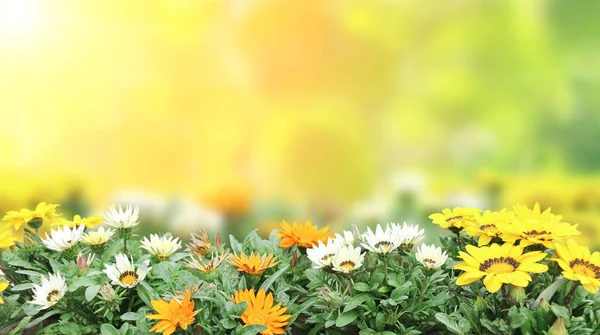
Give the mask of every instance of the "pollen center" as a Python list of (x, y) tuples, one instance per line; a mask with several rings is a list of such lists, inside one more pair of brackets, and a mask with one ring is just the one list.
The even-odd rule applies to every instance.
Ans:
[(600, 279), (600, 267), (590, 263), (589, 261), (585, 261), (582, 259), (575, 259), (570, 262), (570, 265), (574, 272), (581, 275), (597, 279)]
[(251, 314), (248, 316), (248, 320), (247, 324), (256, 324), (265, 325), (266, 323), (266, 318), (259, 314)]
[(427, 258), (423, 260), (423, 262), (431, 264), (435, 264), (436, 262), (436, 261), (430, 258)]
[(522, 233), (525, 234), (525, 235), (535, 237), (541, 235), (550, 235), (551, 233), (545, 230), (540, 231), (534, 230), (530, 230), (532, 231), (524, 232)]
[(341, 266), (342, 267), (346, 269), (352, 269), (354, 268), (356, 264), (352, 261), (345, 261), (340, 264)]
[(479, 270), (490, 273), (509, 273), (514, 271), (521, 264), (511, 257), (501, 257), (497, 258), (489, 259), (480, 264)]
[(488, 224), (486, 225), (482, 225), (480, 226), (480, 230), (483, 230), (481, 231), (492, 228), (496, 228), (497, 227), (493, 224)]
[(131, 285), (137, 281), (138, 277), (137, 273), (133, 271), (126, 271), (122, 273), (121, 274), (119, 277), (120, 282), (126, 285)]
[(377, 243), (374, 245), (376, 249), (377, 248), (383, 247), (384, 250), (386, 250), (390, 249), (393, 245), (391, 242), (387, 241), (381, 241)]
[(447, 223), (454, 222), (461, 220), (462, 220), (463, 217), (461, 216), (457, 216), (455, 217), (451, 217), (447, 219), (446, 220)]
[(51, 303), (57, 302), (59, 298), (59, 294), (58, 290), (53, 290), (49, 292), (47, 296), (47, 301)]
[(326, 261), (332, 257), (336, 255), (334, 254), (326, 254), (328, 255), (324, 255), (321, 259), (322, 261)]

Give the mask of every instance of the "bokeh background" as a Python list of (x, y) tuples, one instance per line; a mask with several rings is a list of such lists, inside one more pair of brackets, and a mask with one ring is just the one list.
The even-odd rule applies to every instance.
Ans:
[(497, 210), (519, 202), (531, 206), (536, 200), (581, 228), (584, 241), (598, 246), (600, 233), (600, 31), (599, 1), (533, 0), (529, 1), (289, 0), (60, 1), (56, 0), (0, 0), (0, 211), (36, 206), (37, 201), (60, 203), (63, 213), (101, 214), (110, 203), (132, 203), (140, 206), (146, 223), (183, 236), (200, 227), (243, 234), (256, 227), (266, 234), (282, 220), (312, 220), (319, 225), (332, 224), (337, 231), (353, 223), (407, 221), (430, 226), (428, 215), (449, 206), (468, 205)]

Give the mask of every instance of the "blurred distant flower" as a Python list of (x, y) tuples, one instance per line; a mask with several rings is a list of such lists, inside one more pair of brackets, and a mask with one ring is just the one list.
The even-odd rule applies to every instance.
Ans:
[(195, 303), (191, 296), (192, 292), (191, 290), (186, 293), (181, 302), (174, 297), (171, 298), (170, 303), (163, 300), (151, 300), (150, 302), (153, 308), (159, 314), (150, 314), (145, 317), (149, 319), (160, 320), (148, 331), (159, 333), (164, 331), (164, 335), (171, 335), (179, 328), (186, 330), (188, 326), (196, 321), (195, 315), (203, 309), (201, 309), (194, 311)]
[(411, 250), (413, 246), (424, 238), (424, 229), (419, 229), (419, 225), (408, 225), (405, 221), (402, 226), (396, 223), (391, 223), (392, 231), (395, 235), (400, 236), (401, 242), (401, 248), (407, 252)]
[(369, 226), (366, 232), (362, 234), (361, 238), (364, 242), (360, 244), (366, 249), (373, 252), (380, 254), (386, 255), (396, 250), (401, 245), (402, 241), (402, 237), (398, 233), (391, 228), (389, 223), (385, 229), (385, 231), (379, 223), (376, 227), (376, 229), (374, 233)]
[(129, 204), (124, 210), (120, 205), (118, 209), (111, 205), (110, 209), (105, 215), (104, 222), (109, 225), (115, 228), (121, 229), (125, 229), (133, 227), (138, 225), (139, 211), (139, 207), (133, 207)]
[(353, 206), (352, 211), (352, 215), (361, 222), (374, 223), (385, 219), (386, 216), (389, 215), (391, 208), (389, 202), (381, 198), (373, 198), (375, 199), (366, 200), (358, 203)]
[(312, 225), (312, 221), (310, 219), (304, 224), (301, 220), (299, 223), (295, 222), (291, 225), (282, 220), (280, 232), (275, 234), (275, 236), (282, 238), (280, 245), (283, 248), (289, 248), (296, 244), (301, 247), (309, 248), (318, 244), (318, 240), (324, 242), (333, 235), (328, 232), (330, 226), (326, 226), (320, 229), (316, 226)]
[[(3, 292), (9, 285), (9, 283), (5, 281), (4, 282), (4, 278), (0, 276), (0, 292)], [(3, 304), (4, 302), (3, 298), (0, 295), (0, 304)]]
[(538, 251), (523, 253), (523, 247), (506, 243), (501, 246), (495, 243), (490, 246), (478, 247), (471, 245), (466, 246), (466, 252), (459, 251), (459, 257), (465, 261), (458, 264), (453, 268), (464, 271), (456, 280), (456, 285), (466, 285), (483, 278), (483, 282), (485, 286), (490, 293), (495, 293), (501, 288), (503, 284), (510, 284), (522, 287), (526, 287), (532, 279), (529, 273), (542, 273), (548, 270), (547, 265), (537, 263), (545, 258), (548, 254)]
[(559, 264), (563, 271), (562, 273), (564, 277), (574, 281), (579, 281), (586, 290), (592, 293), (597, 293), (600, 287), (600, 252), (597, 251), (591, 254), (587, 246), (579, 246), (573, 239), (568, 239), (566, 246), (560, 243), (555, 244), (557, 257), (553, 259)]
[(9, 224), (14, 225), (15, 230), (17, 230), (22, 226), (20, 225), (26, 224), (31, 221), (37, 219), (41, 219), (40, 225), (44, 222), (54, 223), (60, 220), (60, 214), (56, 214), (56, 207), (60, 206), (57, 204), (48, 204), (45, 202), (40, 202), (36, 207), (34, 211), (27, 209), (22, 209), (19, 211), (10, 211), (3, 217), (3, 221), (7, 221)]
[(333, 258), (332, 261), (333, 270), (337, 272), (345, 273), (347, 274), (361, 267), (363, 263), (365, 254), (363, 252), (361, 255), (361, 247), (341, 247)]
[(342, 247), (344, 239), (334, 238), (336, 239), (329, 238), (326, 244), (321, 241), (318, 241), (318, 245), (306, 249), (306, 253), (308, 258), (315, 264), (315, 268), (332, 268), (332, 260), (338, 251)]
[(14, 245), (14, 241), (17, 240), (17, 237), (13, 236), (13, 230), (11, 229), (7, 229), (3, 227), (1, 231), (0, 232), (0, 249), (5, 248), (7, 248), (13, 245)]
[(83, 218), (79, 215), (75, 215), (72, 221), (66, 220), (62, 220), (59, 224), (58, 222), (54, 224), (55, 226), (61, 224), (65, 224), (69, 226), (69, 227), (73, 227), (73, 225), (80, 226), (78, 225), (83, 225), (88, 228), (92, 228), (96, 225), (102, 224), (102, 223), (104, 219), (102, 216), (92, 216), (85, 218)]
[(114, 230), (110, 229), (110, 228), (105, 230), (104, 227), (100, 227), (97, 231), (90, 231), (83, 235), (82, 240), (83, 242), (93, 248), (98, 248), (103, 247), (114, 234)]
[(428, 270), (435, 270), (442, 266), (446, 261), (448, 257), (445, 251), (443, 253), (441, 248), (434, 245), (433, 244), (429, 246), (425, 244), (421, 244), (417, 249), (415, 256), (418, 262), (422, 264), (423, 267)]
[(145, 278), (151, 267), (148, 267), (149, 263), (149, 259), (145, 261), (137, 267), (133, 264), (133, 260), (131, 260), (123, 253), (115, 255), (116, 264), (106, 264), (104, 271), (113, 284), (126, 288), (132, 288)]
[(186, 199), (178, 199), (173, 205), (172, 213), (167, 215), (166, 219), (173, 232), (176, 233), (184, 234), (190, 231), (195, 231), (206, 228), (210, 231), (219, 229), (223, 223), (223, 218), (221, 214), (205, 207), (193, 201)]
[(160, 260), (164, 260), (168, 259), (171, 255), (181, 248), (181, 243), (178, 238), (174, 238), (169, 234), (162, 236), (155, 234), (151, 234), (149, 240), (145, 237), (141, 242), (142, 248), (146, 249), (149, 253), (155, 257)]
[(205, 204), (210, 208), (219, 212), (232, 215), (239, 215), (247, 213), (250, 209), (251, 203), (251, 194), (248, 188), (239, 186), (233, 187), (223, 187), (214, 192), (203, 199)]
[(239, 255), (233, 255), (231, 259), (231, 263), (236, 266), (238, 271), (243, 272), (254, 275), (262, 274), (266, 270), (275, 266), (278, 264), (277, 257), (271, 254), (267, 255), (260, 255), (259, 253), (255, 254), (252, 252), (250, 256), (246, 256), (243, 252)]
[(513, 206), (514, 212), (510, 214), (512, 224), (506, 226), (507, 229), (503, 230), (502, 238), (505, 242), (514, 243), (520, 239), (519, 246), (524, 247), (532, 245), (542, 245), (547, 248), (554, 249), (554, 241), (571, 238), (581, 233), (577, 229), (577, 225), (573, 225), (561, 221), (562, 216), (553, 214), (549, 208), (541, 212), (539, 203), (536, 203), (532, 210), (522, 204)]
[(277, 303), (277, 305), (273, 305), (274, 302), (272, 293), (266, 293), (265, 289), (260, 289), (255, 296), (254, 289), (237, 290), (232, 299), (235, 304), (243, 302), (247, 302), (247, 306), (241, 317), (245, 325), (257, 324), (269, 327), (260, 334), (286, 334), (282, 328), (288, 324), (287, 320), (292, 316), (289, 314), (283, 314), (288, 309), (285, 307), (281, 307), (281, 303)]
[(46, 233), (45, 238), (42, 242), (48, 248), (60, 252), (71, 250), (82, 238), (83, 233), (85, 226), (81, 226), (70, 228), (65, 224), (62, 228), (51, 229), (50, 236)]
[(344, 246), (353, 246), (355, 241), (355, 238), (353, 232), (349, 231), (343, 231), (343, 235), (341, 235), (337, 233), (335, 235), (335, 239), (340, 241)]
[(200, 257), (201, 257), (210, 252), (212, 248), (212, 245), (205, 229), (197, 234), (191, 233), (191, 242), (186, 245), (188, 251)]
[(204, 259), (200, 258), (196, 259), (194, 256), (190, 256), (190, 260), (186, 261), (186, 265), (191, 268), (196, 269), (204, 273), (209, 273), (215, 271), (221, 264), (223, 262), (229, 258), (230, 254), (227, 252), (221, 255), (213, 255), (207, 263)]
[(476, 208), (464, 207), (457, 207), (453, 209), (446, 208), (440, 213), (435, 213), (430, 215), (429, 217), (434, 223), (439, 225), (443, 228), (447, 228), (451, 230), (456, 233), (462, 230), (467, 226), (473, 224), (475, 219), (475, 215), (481, 212), (481, 210)]
[(507, 225), (510, 225), (510, 218), (505, 208), (500, 211), (495, 211), (493, 212), (488, 210), (484, 211), (482, 215), (478, 214), (475, 216), (475, 220), (473, 224), (465, 227), (464, 231), (470, 236), (475, 236), (479, 237), (478, 242), (478, 246), (488, 245), (492, 240), (494, 238), (500, 237), (501, 234), (508, 229)]
[(30, 303), (37, 305), (41, 305), (40, 310), (46, 309), (54, 305), (63, 297), (67, 290), (67, 286), (65, 280), (65, 278), (60, 275), (60, 272), (55, 274), (49, 274), (48, 279), (44, 276), (41, 277), (41, 281), (39, 285), (34, 285), (33, 290), (33, 299)]

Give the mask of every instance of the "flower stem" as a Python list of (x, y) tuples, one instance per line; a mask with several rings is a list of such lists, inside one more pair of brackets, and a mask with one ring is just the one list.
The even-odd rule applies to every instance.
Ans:
[(570, 307), (571, 304), (573, 300), (576, 290), (578, 286), (578, 283), (574, 283), (573, 287), (571, 289), (567, 298), (566, 305), (566, 307)]
[(388, 255), (385, 255), (384, 258), (384, 286), (387, 282), (388, 272)]

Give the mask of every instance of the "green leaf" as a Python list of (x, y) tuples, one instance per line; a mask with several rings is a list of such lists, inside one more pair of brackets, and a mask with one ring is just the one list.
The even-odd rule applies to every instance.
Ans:
[(138, 314), (134, 312), (128, 312), (121, 315), (121, 320), (128, 321), (134, 321), (138, 320)]
[(22, 291), (30, 289), (31, 289), (37, 284), (31, 283), (26, 283), (22, 284), (16, 285), (11, 288), (12, 291)]
[(60, 310), (51, 310), (43, 315), (31, 321), (27, 326), (28, 329), (33, 327), (51, 316), (58, 314), (62, 313), (61, 312)]
[(446, 326), (448, 330), (455, 334), (463, 334), (462, 330), (460, 329), (458, 325), (454, 320), (450, 319), (449, 315), (448, 315), (444, 313), (436, 313), (435, 315), (436, 319)]
[(31, 316), (26, 316), (28, 317), (23, 318), (17, 325), (8, 335), (11, 335), (22, 334), (23, 329), (29, 324), (32, 318)]
[(527, 316), (523, 314), (518, 312), (516, 306), (512, 306), (509, 310), (508, 316), (509, 320), (509, 325), (512, 329), (516, 329), (520, 328), (524, 325), (527, 320)]
[(232, 329), (236, 327), (237, 326), (237, 322), (231, 319), (224, 319), (219, 323), (226, 329)]
[(113, 326), (110, 324), (102, 324), (100, 328), (101, 334), (104, 335), (120, 335), (119, 331)]
[(366, 292), (370, 290), (370, 286), (366, 283), (360, 282), (356, 283), (355, 283), (353, 287), (356, 291), (362, 292)]
[(85, 292), (85, 297), (88, 302), (91, 301), (92, 301), (99, 291), (101, 287), (101, 285), (96, 285), (98, 284), (94, 285), (88, 286)]
[(375, 324), (376, 330), (380, 332), (384, 330), (385, 326), (385, 316), (383, 313), (379, 312), (376, 317), (375, 322)]
[(266, 280), (263, 283), (260, 288), (266, 290), (264, 291), (268, 291), (271, 287), (277, 278), (278, 278), (289, 268), (289, 264), (287, 264), (280, 269), (272, 275)]
[(570, 325), (570, 314), (568, 308), (564, 306), (560, 306), (553, 303), (552, 303), (550, 307), (552, 312), (557, 316), (555, 317), (560, 317), (564, 318), (565, 326), (569, 327)]
[(240, 335), (253, 335), (257, 334), (262, 331), (267, 329), (268, 327), (261, 325), (253, 324), (255, 325), (250, 325), (243, 327), (241, 333), (240, 331)]
[(352, 310), (350, 311), (341, 313), (337, 318), (335, 322), (336, 327), (343, 327), (351, 323), (355, 320), (356, 320), (358, 316), (358, 312), (356, 310)]

